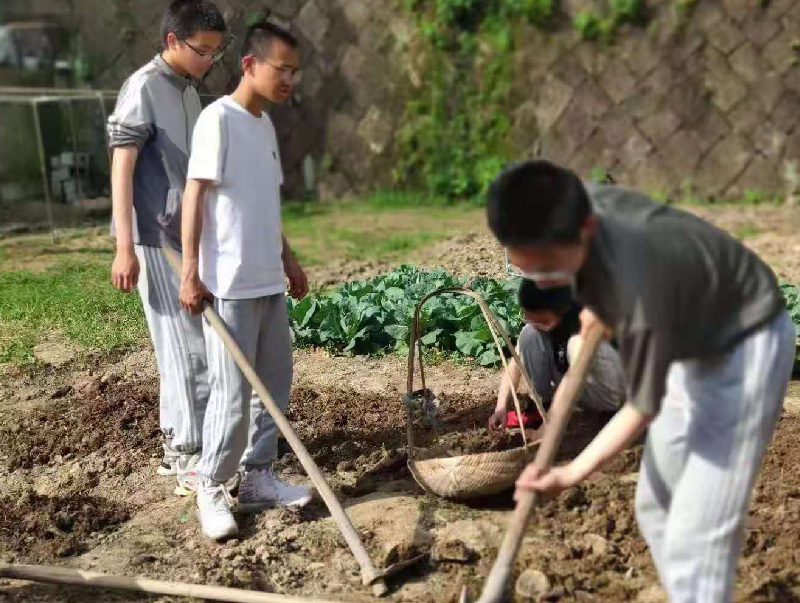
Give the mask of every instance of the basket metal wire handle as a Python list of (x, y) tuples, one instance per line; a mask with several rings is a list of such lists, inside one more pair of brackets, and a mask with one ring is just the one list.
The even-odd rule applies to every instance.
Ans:
[[(409, 342), (407, 389), (407, 396), (409, 403), (413, 399), (414, 383), (414, 359), (415, 347), (417, 352), (423, 393), (426, 389), (421, 346), (419, 340), (420, 317), (423, 306), (430, 299), (435, 296), (448, 293), (465, 295), (471, 297), (477, 302), (484, 317), (497, 349), (506, 374), (511, 378), (511, 373), (498, 336), (499, 332), (517, 365), (545, 426), (547, 422), (546, 414), (541, 399), (533, 385), (527, 372), (516, 351), (507, 332), (483, 298), (475, 292), (465, 287), (446, 287), (432, 292), (423, 297), (417, 305), (415, 310)], [(511, 391), (520, 426), (525, 452), (529, 449), (523, 421), (521, 406), (516, 392), (516, 388), (512, 387)], [(407, 428), (408, 450), (409, 459), (413, 458), (413, 430), (410, 406), (407, 404)]]

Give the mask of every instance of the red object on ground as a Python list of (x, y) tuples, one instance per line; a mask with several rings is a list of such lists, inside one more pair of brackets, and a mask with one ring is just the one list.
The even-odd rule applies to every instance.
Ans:
[[(524, 427), (527, 428), (537, 428), (542, 425), (543, 421), (538, 411), (533, 410), (531, 411), (523, 411), (522, 415)], [(506, 417), (505, 428), (519, 428), (520, 426), (516, 411), (509, 411)]]

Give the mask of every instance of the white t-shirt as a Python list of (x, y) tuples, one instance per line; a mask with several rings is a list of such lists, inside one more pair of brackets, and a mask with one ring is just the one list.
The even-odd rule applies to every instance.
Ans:
[(269, 116), (265, 113), (257, 118), (228, 96), (215, 101), (202, 111), (195, 126), (187, 178), (214, 182), (207, 195), (204, 209), (199, 258), (199, 276), (212, 294), (222, 299), (249, 299), (285, 292), (282, 250), (280, 203), (280, 186), (283, 180), (276, 134)]

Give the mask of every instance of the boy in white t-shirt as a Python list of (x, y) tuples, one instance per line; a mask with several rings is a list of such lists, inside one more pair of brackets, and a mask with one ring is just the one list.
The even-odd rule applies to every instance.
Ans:
[[(271, 23), (259, 23), (248, 29), (241, 50), (242, 79), (235, 92), (214, 102), (202, 112), (195, 127), (182, 212), (183, 267), (180, 294), (181, 305), (193, 314), (201, 311), (204, 298), (211, 301), (278, 405), (285, 410), (289, 397), (292, 378), (291, 336), (286, 309), (284, 276), (288, 277), (290, 295), (299, 299), (308, 293), (307, 279), (281, 232), (280, 193), (282, 173), (275, 130), (264, 108), (267, 102), (287, 102), (300, 67), (296, 40), (290, 33)], [(252, 512), (276, 505), (301, 506), (312, 498), (307, 488), (285, 484), (273, 477), (271, 466), (277, 452), (277, 428), (237, 366), (214, 330), (204, 323), (211, 392), (203, 428), (203, 447), (197, 495), (198, 514), (204, 535), (216, 540), (233, 537), (239, 532), (231, 511), (232, 501), (225, 486), (243, 462), (245, 469), (238, 495), (238, 508)]]

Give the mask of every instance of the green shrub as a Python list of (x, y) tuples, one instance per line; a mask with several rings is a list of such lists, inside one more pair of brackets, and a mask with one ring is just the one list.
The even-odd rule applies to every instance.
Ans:
[(604, 38), (609, 27), (603, 18), (591, 10), (583, 10), (576, 15), (574, 19), (574, 26), (583, 40), (596, 40)]

